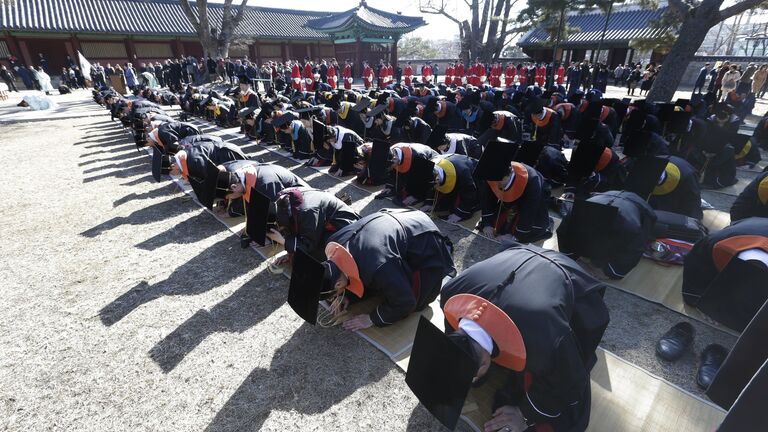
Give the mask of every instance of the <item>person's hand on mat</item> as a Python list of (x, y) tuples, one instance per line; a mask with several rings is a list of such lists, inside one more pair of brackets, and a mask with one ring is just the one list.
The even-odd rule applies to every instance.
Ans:
[(354, 331), (365, 329), (371, 327), (373, 324), (368, 314), (358, 315), (346, 321), (342, 325), (342, 327), (347, 330)]
[(274, 242), (284, 245), (285, 241), (283, 236), (276, 229), (272, 228), (266, 235), (268, 238)]
[(513, 235), (509, 234), (504, 234), (495, 238), (495, 239), (504, 244), (515, 243), (517, 242), (517, 240)]
[(431, 210), (432, 212), (433, 206), (431, 205), (425, 205), (421, 207), (420, 210), (425, 213), (429, 213)]
[(273, 265), (280, 266), (288, 264), (292, 262), (292, 256), (291, 254), (287, 254), (277, 258), (273, 261)]
[(337, 177), (341, 177), (343, 175), (343, 171), (342, 169), (338, 169), (337, 171), (332, 174)]
[(331, 311), (335, 317), (337, 317), (341, 315), (345, 312), (346, 312), (349, 305), (349, 299), (345, 297), (343, 297), (337, 302), (339, 303), (333, 304), (331, 306)]
[(523, 416), (518, 407), (509, 405), (505, 405), (497, 409), (493, 414), (493, 418), (484, 424), (484, 432), (493, 432), (497, 431), (510, 432), (521, 432), (527, 429), (528, 427)]
[(452, 214), (451, 214), (446, 218), (447, 222), (452, 223), (457, 223), (461, 221), (461, 219), (458, 215)]
[(317, 165), (319, 161), (316, 157), (313, 157), (309, 159), (306, 164), (313, 167)]
[(414, 197), (409, 195), (402, 201), (404, 205), (409, 206), (417, 202), (417, 198)]
[(486, 226), (482, 228), (482, 234), (486, 237), (491, 239), (495, 239), (495, 235), (494, 228), (490, 226)]

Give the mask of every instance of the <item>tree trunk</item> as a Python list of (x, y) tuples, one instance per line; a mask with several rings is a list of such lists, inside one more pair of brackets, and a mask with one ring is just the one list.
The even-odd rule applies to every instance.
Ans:
[(666, 57), (662, 67), (653, 84), (647, 96), (647, 100), (665, 102), (672, 100), (689, 63), (704, 40), (711, 26), (711, 22), (706, 16), (692, 16), (688, 15), (680, 28), (679, 35), (675, 43)]

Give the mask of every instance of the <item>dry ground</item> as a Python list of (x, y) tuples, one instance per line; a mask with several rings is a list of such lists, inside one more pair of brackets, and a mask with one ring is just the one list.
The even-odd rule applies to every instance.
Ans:
[[(420, 405), (404, 383), (404, 374), (384, 355), (357, 336), (338, 329), (319, 329), (305, 324), (286, 306), (287, 281), (268, 272), (263, 261), (250, 251), (240, 250), (237, 240), (219, 222), (169, 184), (152, 182), (148, 162), (106, 114), (94, 112), (85, 91), (58, 98), (71, 118), (6, 122), (0, 114), (0, 133), (6, 169), (0, 171), (0, 189), (5, 207), (0, 214), (0, 278), (3, 282), (0, 319), (0, 428), (16, 431), (59, 430), (213, 430), (429, 431), (442, 429)], [(693, 352), (675, 364), (662, 364), (652, 353), (656, 339), (683, 316), (629, 294), (611, 288), (605, 296), (613, 317), (602, 346), (624, 358), (692, 392), (698, 392), (693, 382), (697, 360)], [(457, 266), (463, 268), (496, 252), (498, 245), (441, 222), (440, 227), (455, 241)], [(731, 346), (734, 338), (697, 321), (697, 351), (711, 341)], [(317, 187), (344, 187), (335, 180), (303, 168), (296, 171)], [(384, 205), (357, 189), (346, 187), (367, 214)]]

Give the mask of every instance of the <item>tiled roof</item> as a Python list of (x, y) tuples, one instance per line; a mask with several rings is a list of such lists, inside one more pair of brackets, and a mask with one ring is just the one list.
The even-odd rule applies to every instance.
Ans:
[[(608, 44), (628, 42), (635, 39), (650, 38), (660, 35), (663, 31), (655, 28), (650, 24), (655, 20), (659, 20), (665, 11), (666, 7), (655, 9), (641, 9), (637, 8), (615, 11), (611, 14), (604, 42)], [(579, 29), (581, 31), (570, 33), (567, 40), (561, 41), (560, 46), (565, 48), (589, 45), (599, 41), (605, 22), (605, 15), (601, 12), (591, 12), (587, 13), (573, 13), (568, 16), (568, 26)], [(540, 27), (530, 31), (522, 37), (517, 44), (523, 47), (528, 47), (550, 43), (550, 36)]]
[(330, 13), (320, 18), (312, 19), (307, 22), (307, 26), (314, 29), (324, 31), (343, 29), (356, 24), (369, 28), (387, 31), (397, 30), (402, 31), (402, 30), (409, 31), (426, 24), (422, 17), (413, 17), (390, 13), (368, 6), (365, 1), (361, 1), (358, 7), (342, 12), (334, 13)]
[[(194, 36), (195, 32), (183, 12), (178, 0), (14, 0), (0, 3), (0, 30), (9, 30), (39, 32), (67, 32)], [(256, 7), (247, 7), (236, 34), (262, 38), (328, 39), (328, 34), (306, 26), (308, 20), (326, 16), (330, 13)], [(223, 4), (209, 3), (209, 17), (217, 27), (223, 14)]]

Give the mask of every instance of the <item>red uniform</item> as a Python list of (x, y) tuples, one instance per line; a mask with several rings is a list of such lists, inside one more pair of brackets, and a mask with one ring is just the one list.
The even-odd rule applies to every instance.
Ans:
[(314, 91), (314, 83), (315, 81), (314, 74), (312, 70), (312, 64), (309, 62), (307, 62), (304, 67), (303, 71), (303, 75), (305, 83), (305, 87), (306, 91)]
[(428, 83), (432, 81), (432, 67), (427, 65), (422, 68), (422, 78), (424, 83)]
[(546, 75), (546, 68), (545, 66), (541, 66), (537, 68), (536, 73), (536, 80), (540, 87), (542, 87), (545, 85)]
[(485, 66), (479, 63), (478, 62), (475, 66), (476, 84), (474, 85), (479, 86), (480, 86), (486, 81), (487, 77), (487, 72)]
[(373, 69), (368, 65), (367, 64), (363, 70), (363, 79), (364, 85), (366, 90), (371, 88), (373, 85), (374, 80), (374, 76)]
[(527, 84), (527, 72), (528, 68), (527, 66), (523, 66), (519, 71), (519, 82), (521, 86), (526, 86)]
[(404, 74), (405, 86), (410, 86), (411, 84), (412, 79), (413, 75), (413, 69), (411, 65), (406, 65), (403, 72)]
[(491, 69), (490, 77), (491, 75), (490, 83), (492, 87), (501, 87), (501, 80), (500, 78), (502, 73), (502, 69), (500, 65), (494, 65)]
[(385, 69), (385, 77), (384, 81), (385, 87), (391, 85), (394, 79), (394, 71), (392, 66), (391, 65), (387, 65), (384, 69)]
[(506, 87), (510, 87), (512, 86), (514, 82), (514, 78), (516, 74), (516, 68), (512, 65), (508, 65), (505, 70), (505, 85)]
[(330, 65), (327, 70), (327, 77), (328, 83), (332, 89), (336, 89), (337, 83), (336, 68), (332, 65)]
[(465, 68), (463, 64), (459, 63), (455, 68), (453, 82), (457, 85), (463, 85), (464, 83), (465, 72)]
[(344, 88), (348, 90), (351, 89), (353, 80), (352, 73), (351, 65), (347, 64), (343, 67), (342, 73), (342, 77), (344, 81)]
[(291, 85), (294, 90), (301, 90), (302, 88), (301, 70), (299, 65), (298, 64), (294, 64), (292, 68), (291, 77), (292, 77), (292, 81)]
[(566, 72), (564, 67), (561, 64), (557, 70), (557, 76), (556, 81), (558, 85), (562, 85), (563, 84)]
[(452, 85), (454, 72), (455, 71), (454, 67), (449, 65), (446, 69), (445, 72), (445, 79), (444, 81), (446, 86), (449, 87)]

